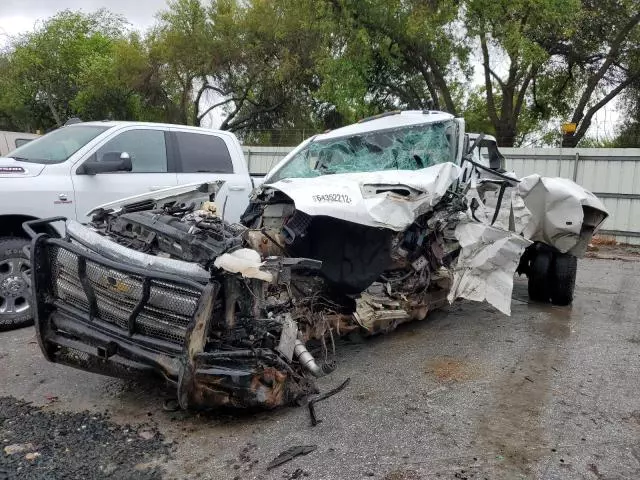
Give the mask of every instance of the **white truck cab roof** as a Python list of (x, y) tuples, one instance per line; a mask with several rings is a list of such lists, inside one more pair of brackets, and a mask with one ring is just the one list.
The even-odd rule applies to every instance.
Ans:
[(357, 123), (326, 132), (322, 134), (317, 135), (312, 139), (315, 141), (345, 137), (373, 131), (404, 127), (429, 123), (435, 123), (454, 119), (455, 117), (448, 113), (439, 111), (419, 110), (410, 110), (408, 111), (394, 111), (363, 119)]
[(194, 126), (189, 126), (185, 125), (164, 123), (131, 121), (121, 121), (104, 120), (100, 121), (79, 122), (67, 125), (59, 128), (73, 128), (85, 126), (97, 126), (109, 128), (118, 127), (128, 127), (132, 126), (139, 127), (151, 127), (167, 129), (179, 129), (183, 131), (192, 131), (200, 133), (205, 132), (227, 135), (232, 134), (227, 131)]

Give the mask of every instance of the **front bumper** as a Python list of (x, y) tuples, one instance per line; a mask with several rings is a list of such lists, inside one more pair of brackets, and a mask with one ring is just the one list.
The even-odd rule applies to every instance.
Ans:
[(130, 379), (134, 377), (161, 377), (176, 387), (178, 400), (182, 408), (216, 407), (271, 408), (291, 403), (301, 396), (311, 393), (313, 387), (293, 372), (288, 364), (274, 351), (267, 349), (207, 351), (207, 340), (220, 285), (214, 281), (204, 284), (169, 274), (142, 269), (113, 261), (71, 241), (53, 238), (43, 234), (32, 234), (31, 254), (33, 295), (36, 335), (43, 354), (50, 361), (102, 374)]

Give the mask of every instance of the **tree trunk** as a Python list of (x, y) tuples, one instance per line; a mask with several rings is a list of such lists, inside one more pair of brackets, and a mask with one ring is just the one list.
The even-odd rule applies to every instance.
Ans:
[(561, 146), (564, 148), (576, 148), (578, 143), (581, 139), (581, 138), (576, 135), (572, 134), (565, 134), (562, 138)]
[(60, 117), (58, 112), (54, 105), (50, 95), (47, 92), (46, 98), (47, 96), (47, 104), (51, 112), (55, 122), (56, 122), (57, 127), (61, 127), (63, 124)]
[(192, 124), (195, 126), (200, 126), (199, 109), (199, 97), (198, 100), (194, 101), (193, 104)]
[(494, 125), (496, 130), (496, 138), (498, 146), (503, 147), (513, 147), (515, 143), (516, 132), (516, 128), (513, 122), (509, 119), (500, 119), (498, 123)]
[(181, 94), (180, 105), (180, 123), (185, 125), (189, 125), (189, 105), (192, 103), (188, 100), (191, 94), (192, 88), (193, 77), (187, 77), (183, 85), (182, 84), (183, 89)]
[(189, 125), (188, 118), (188, 107), (187, 109), (188, 100), (187, 89), (184, 89), (181, 96), (180, 107), (180, 122), (185, 125)]

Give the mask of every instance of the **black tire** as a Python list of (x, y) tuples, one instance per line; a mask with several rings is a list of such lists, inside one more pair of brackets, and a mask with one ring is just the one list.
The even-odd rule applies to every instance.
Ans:
[(536, 252), (534, 257), (531, 261), (528, 274), (528, 294), (530, 299), (534, 301), (548, 303), (551, 296), (550, 285), (549, 286), (552, 263), (552, 256), (551, 252), (543, 250)]
[(11, 237), (0, 238), (0, 331), (11, 330), (33, 324), (29, 271), (30, 267), (28, 255), (24, 252), (24, 247), (29, 245), (29, 241), (23, 238)]
[(562, 306), (570, 305), (572, 303), (574, 294), (577, 270), (577, 258), (569, 254), (555, 253), (551, 279), (551, 300), (552, 304)]

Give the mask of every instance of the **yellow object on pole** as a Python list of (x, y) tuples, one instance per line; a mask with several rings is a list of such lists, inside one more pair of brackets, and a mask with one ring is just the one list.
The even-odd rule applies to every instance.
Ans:
[(577, 124), (575, 123), (563, 123), (561, 127), (561, 132), (565, 135), (575, 134), (577, 128)]

